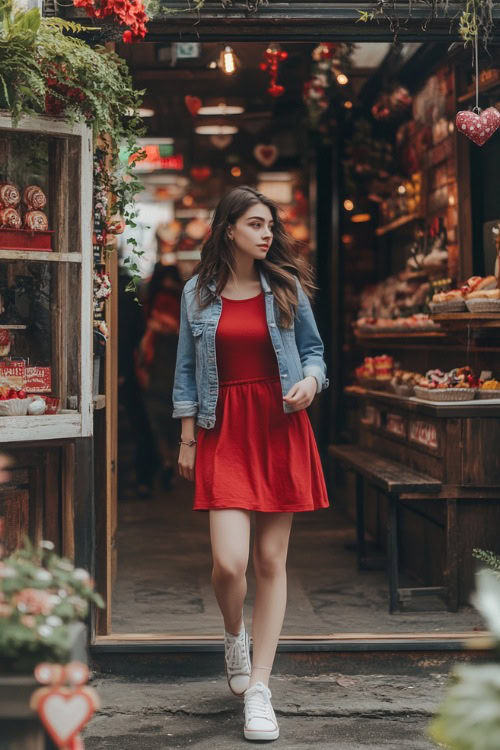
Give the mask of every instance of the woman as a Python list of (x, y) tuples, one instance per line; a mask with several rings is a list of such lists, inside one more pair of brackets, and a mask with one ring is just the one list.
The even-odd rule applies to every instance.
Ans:
[[(328, 386), (323, 348), (308, 298), (313, 288), (309, 267), (295, 251), (280, 219), (277, 205), (250, 187), (237, 187), (228, 192), (219, 203), (194, 276), (185, 284), (181, 300), (181, 321), (173, 393), (173, 417), (182, 419), (178, 473), (195, 482), (194, 510), (208, 510), (213, 560), (212, 581), (225, 624), (225, 670), (231, 692), (245, 699), (244, 737), (251, 740), (274, 740), (280, 735), (268, 684), (286, 608), (286, 560), (293, 513), (329, 507), (319, 454), (306, 410), (316, 394)], [(249, 640), (243, 621), (243, 605), (247, 589), (246, 575), (252, 510), (256, 513), (253, 558), (256, 580), (256, 596), (252, 623), (253, 667), (250, 663)]]

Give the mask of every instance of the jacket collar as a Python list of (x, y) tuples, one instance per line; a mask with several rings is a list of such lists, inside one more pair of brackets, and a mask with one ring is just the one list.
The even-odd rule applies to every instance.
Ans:
[[(259, 272), (261, 284), (264, 292), (267, 293), (271, 293), (271, 289), (267, 278), (267, 274), (259, 267)], [(215, 293), (216, 288), (216, 284), (215, 279), (211, 279), (207, 285), (209, 289)]]

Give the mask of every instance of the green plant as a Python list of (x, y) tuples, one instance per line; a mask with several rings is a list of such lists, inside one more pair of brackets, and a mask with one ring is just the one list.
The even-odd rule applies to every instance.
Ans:
[(500, 556), (491, 551), (474, 548), (472, 552), (473, 557), (485, 563), (491, 570), (493, 574), (500, 578)]
[(41, 658), (54, 661), (63, 661), (68, 654), (71, 625), (85, 620), (90, 602), (104, 608), (104, 601), (93, 589), (93, 582), (86, 570), (74, 567), (71, 561), (54, 553), (53, 542), (43, 541), (36, 547), (26, 538), (23, 548), (0, 561), (0, 661), (12, 664), (28, 661), (30, 657)]
[(500, 665), (498, 661), (500, 654), (500, 582), (494, 572), (484, 568), (477, 577), (476, 591), (473, 595), (472, 602), (485, 619), (493, 639), (491, 645), (495, 662), (488, 664), (458, 665), (453, 668), (447, 693), (428, 729), (429, 736), (438, 746), (454, 750), (497, 750), (500, 746)]

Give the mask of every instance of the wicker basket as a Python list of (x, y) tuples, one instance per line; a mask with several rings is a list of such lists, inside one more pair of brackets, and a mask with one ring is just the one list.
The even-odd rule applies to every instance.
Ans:
[(17, 398), (2, 400), (0, 402), (0, 416), (26, 416), (28, 413), (28, 405), (34, 400), (30, 397), (22, 399)]
[(474, 399), (477, 389), (473, 388), (441, 388), (431, 389), (423, 388), (419, 386), (415, 386), (415, 394), (417, 398), (430, 401), (450, 402), (455, 401), (466, 401)]
[(500, 312), (500, 299), (490, 299), (473, 298), (465, 301), (469, 312), (473, 313), (486, 312), (493, 312), (491, 313)]
[(433, 314), (463, 312), (467, 312), (467, 307), (464, 300), (453, 300), (446, 302), (429, 302), (429, 308)]
[(408, 398), (414, 395), (415, 390), (415, 386), (411, 385), (403, 384), (396, 384), (393, 386), (395, 393), (399, 396)]
[(477, 391), (477, 397), (480, 399), (500, 399), (500, 389), (483, 389), (479, 388)]

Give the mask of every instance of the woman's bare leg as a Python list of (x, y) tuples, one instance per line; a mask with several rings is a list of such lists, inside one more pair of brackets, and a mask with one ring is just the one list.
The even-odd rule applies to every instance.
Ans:
[(212, 581), (216, 598), (222, 613), (226, 631), (234, 635), (238, 635), (242, 622), (242, 609), (247, 590), (246, 570), (248, 566), (250, 535), (250, 524), (251, 512), (243, 509), (223, 509), (221, 510), (210, 510), (210, 534), (213, 560)]
[(253, 614), (252, 631), (253, 650), (250, 686), (261, 680), (267, 686), (274, 659), (286, 609), (287, 587), (286, 561), (290, 534), (294, 513), (279, 513), (255, 512), (255, 532), (253, 550), (253, 559), (256, 578), (256, 596)]

